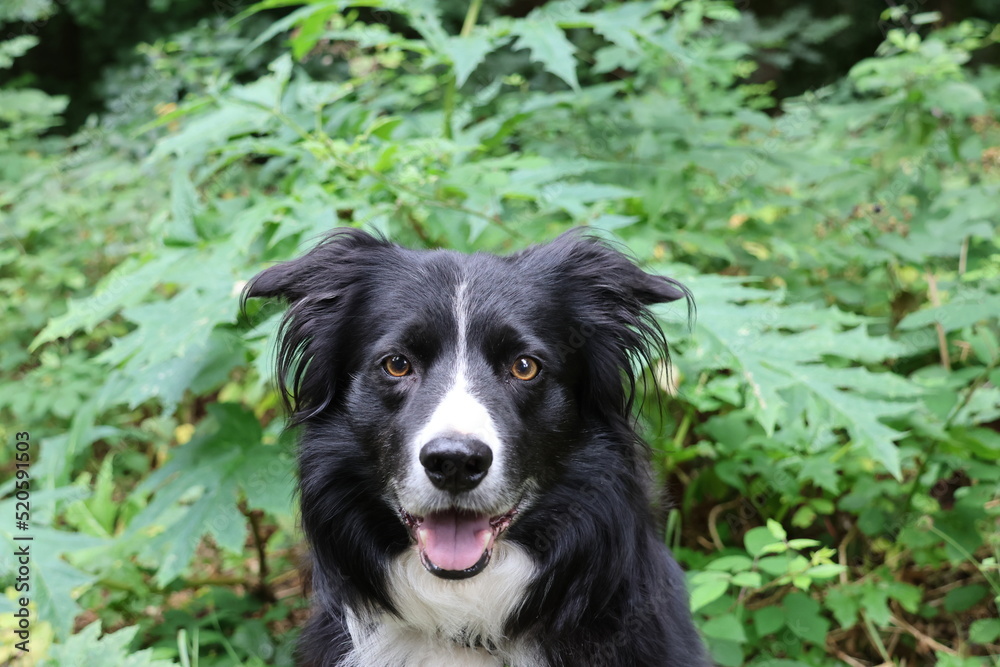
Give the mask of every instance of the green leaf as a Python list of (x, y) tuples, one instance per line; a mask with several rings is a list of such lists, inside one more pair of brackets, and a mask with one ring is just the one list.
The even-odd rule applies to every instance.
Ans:
[(139, 626), (132, 626), (101, 636), (101, 621), (95, 621), (67, 640), (65, 644), (51, 646), (49, 650), (50, 656), (39, 663), (39, 667), (91, 667), (97, 665), (104, 665), (116, 667), (175, 667), (175, 662), (153, 659), (153, 649), (132, 651), (131, 646), (139, 629)]
[(793, 549), (799, 550), (819, 546), (822, 544), (817, 540), (806, 538), (797, 538), (788, 541), (788, 546)]
[(706, 637), (744, 643), (748, 640), (743, 627), (739, 619), (732, 613), (712, 618), (702, 625), (701, 629)]
[(761, 549), (761, 554), (775, 554), (784, 553), (788, 551), (789, 547), (790, 546), (783, 542), (778, 542), (766, 545)]
[(787, 595), (782, 601), (782, 605), (785, 615), (785, 622), (788, 628), (797, 636), (818, 646), (824, 646), (830, 623), (820, 612), (820, 604), (803, 593), (795, 592)]
[(827, 457), (819, 456), (811, 456), (802, 463), (800, 474), (803, 479), (810, 481), (818, 487), (827, 491), (831, 494), (838, 494), (840, 490), (840, 477), (838, 473), (837, 465), (831, 461)]
[(996, 642), (1000, 637), (1000, 619), (994, 618), (986, 618), (973, 621), (969, 629), (969, 640), (974, 643), (983, 644), (990, 644)]
[[(795, 556), (787, 552), (783, 552), (779, 555), (769, 556), (765, 556), (759, 559), (758, 564), (759, 569), (773, 577), (777, 577), (789, 574), (799, 568), (793, 566)], [(785, 547), (784, 543), (776, 545), (767, 545)], [(765, 547), (765, 554), (767, 551), (767, 547)]]
[[(15, 536), (6, 530), (7, 526), (0, 527), (0, 544), (4, 552), (0, 555), (0, 572), (16, 572), (19, 565), (13, 556), (22, 548), (28, 548), (30, 555), (31, 598), (37, 606), (38, 617), (42, 620), (51, 623), (57, 637), (64, 638), (70, 635), (75, 617), (83, 611), (76, 601), (80, 594), (94, 583), (97, 578), (70, 565), (62, 556), (85, 549), (106, 546), (106, 541), (76, 533), (70, 533), (33, 525), (30, 534), (34, 539), (30, 541), (13, 540)], [(57, 496), (80, 498), (80, 488), (66, 488), (47, 493), (49, 500)], [(32, 496), (32, 517), (39, 515), (38, 507), (48, 498), (37, 490)], [(5, 516), (14, 516), (12, 501), (0, 503), (0, 510), (7, 510)]]
[(787, 537), (786, 532), (781, 524), (773, 519), (768, 519), (766, 523), (767, 528), (771, 534), (778, 540), (786, 541)]
[(781, 628), (785, 625), (785, 614), (780, 606), (771, 606), (761, 608), (753, 611), (753, 619), (756, 631), (758, 635), (763, 636), (777, 632)]
[(879, 626), (884, 626), (889, 624), (891, 616), (891, 611), (888, 605), (889, 596), (887, 591), (881, 587), (872, 585), (866, 585), (861, 590), (861, 606), (872, 622)]
[(750, 569), (753, 563), (751, 559), (745, 556), (739, 555), (732, 555), (714, 559), (706, 565), (706, 569), (711, 570), (720, 570), (732, 572), (742, 572)]
[(834, 617), (842, 628), (849, 628), (854, 626), (857, 621), (860, 608), (859, 599), (842, 588), (832, 588), (827, 591), (824, 601), (824, 605), (831, 611)]
[(985, 98), (978, 88), (967, 82), (949, 81), (927, 91), (926, 106), (961, 118), (965, 118), (984, 113), (988, 106)]
[(0, 69), (9, 69), (15, 59), (19, 57), (38, 44), (39, 40), (37, 36), (31, 35), (23, 34), (0, 42)]
[(530, 14), (526, 20), (515, 22), (511, 32), (518, 37), (513, 46), (514, 49), (529, 49), (533, 60), (541, 63), (546, 70), (557, 76), (568, 84), (575, 90), (579, 89), (576, 72), (575, 47), (568, 40), (560, 27), (554, 22), (541, 22), (533, 19)]
[(154, 258), (126, 260), (102, 278), (93, 294), (87, 297), (70, 301), (68, 310), (65, 314), (51, 319), (31, 343), (31, 350), (37, 349), (41, 344), (67, 336), (81, 329), (92, 329), (122, 308), (137, 304), (144, 299), (162, 278), (163, 274), (170, 265), (177, 261), (177, 254), (165, 252)]
[(973, 324), (990, 320), (995, 320), (1000, 312), (1000, 295), (981, 295), (971, 294), (966, 297), (937, 307), (931, 307), (912, 313), (903, 319), (899, 324), (900, 329), (911, 330), (937, 323), (941, 325), (946, 332), (952, 332)]
[(728, 580), (715, 580), (692, 588), (690, 599), (692, 611), (696, 611), (720, 598), (728, 589), (729, 585)]
[[(855, 356), (874, 357), (856, 354), (870, 336), (855, 331), (858, 318), (834, 309), (783, 306), (777, 294), (749, 288), (727, 278), (700, 276), (687, 283), (699, 297), (698, 346), (693, 353), (702, 360), (700, 370), (736, 367), (746, 382), (748, 404), (753, 406), (753, 415), (770, 436), (780, 421), (801, 417), (826, 429), (847, 429), (856, 446), (898, 478), (901, 474), (899, 454), (893, 441), (906, 435), (883, 424), (880, 420), (916, 409), (919, 389), (897, 375), (873, 373), (862, 367), (836, 368), (821, 363), (828, 354), (848, 358)], [(877, 356), (895, 351), (895, 344), (887, 343)], [(841, 335), (851, 342), (839, 345)], [(796, 396), (796, 403), (789, 403), (787, 396)], [(845, 325), (852, 325), (847, 332), (840, 330)]]
[(834, 577), (845, 571), (845, 567), (835, 563), (823, 563), (810, 568), (805, 574), (811, 578), (822, 579), (826, 579)]
[(747, 551), (750, 555), (755, 557), (759, 556), (763, 553), (766, 546), (780, 542), (780, 540), (774, 536), (768, 528), (764, 527), (755, 527), (746, 533), (744, 537), (745, 546)]
[(493, 40), (491, 36), (480, 30), (475, 30), (470, 36), (448, 36), (442, 45), (442, 50), (449, 58), (454, 68), (457, 86), (461, 87), (465, 84), (469, 77), (484, 60), (487, 55), (504, 44), (507, 40)]
[(763, 582), (761, 575), (757, 572), (739, 572), (733, 576), (731, 581), (733, 585), (748, 588), (757, 588), (761, 586)]
[(968, 610), (980, 602), (987, 595), (987, 588), (978, 584), (974, 584), (952, 589), (946, 594), (944, 600), (944, 607), (949, 612), (956, 613), (963, 612)]
[(943, 18), (941, 12), (935, 11), (916, 13), (910, 17), (910, 21), (915, 25), (922, 25), (934, 23), (939, 21)]
[(175, 450), (172, 459), (142, 482), (138, 491), (155, 491), (152, 502), (130, 523), (129, 533), (161, 531), (149, 540), (144, 549), (145, 557), (158, 564), (156, 579), (159, 585), (166, 585), (185, 571), (202, 537), (209, 534), (224, 548), (237, 552), (242, 550), (247, 523), (237, 506), (243, 497), (250, 508), (258, 508), (286, 516), (290, 515), (293, 477), (291, 460), (278, 445), (263, 445), (261, 427), (253, 413), (238, 405), (220, 403), (207, 406), (210, 419), (201, 425), (191, 441)]
[(918, 613), (924, 592), (920, 587), (902, 582), (898, 581), (889, 581), (887, 584), (887, 591), (890, 597), (898, 601), (903, 609), (911, 613)]
[(590, 14), (593, 24), (594, 31), (609, 41), (630, 52), (639, 52), (641, 47), (634, 33), (644, 25), (641, 20), (657, 9), (655, 3), (649, 2), (630, 2), (615, 6), (603, 7), (598, 11)]

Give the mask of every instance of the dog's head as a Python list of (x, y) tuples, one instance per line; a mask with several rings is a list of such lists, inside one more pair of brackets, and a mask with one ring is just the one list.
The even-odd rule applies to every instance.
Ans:
[(285, 297), (290, 303), (280, 334), (278, 377), (296, 422), (336, 423), (366, 455), (385, 502), (408, 528), (429, 571), (444, 578), (473, 577), (487, 565), (495, 541), (538, 490), (553, 482), (580, 444), (582, 430), (627, 424), (635, 378), (634, 362), (665, 352), (665, 340), (647, 306), (688, 297), (686, 290), (672, 279), (647, 274), (609, 244), (574, 232), (510, 256), (408, 250), (356, 230), (338, 230), (303, 257), (268, 268), (249, 282), (244, 297)]

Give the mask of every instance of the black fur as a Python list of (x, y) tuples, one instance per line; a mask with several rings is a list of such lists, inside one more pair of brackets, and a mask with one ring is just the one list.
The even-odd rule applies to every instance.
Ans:
[[(513, 451), (511, 480), (534, 479), (540, 492), (500, 538), (519, 544), (534, 559), (537, 574), (518, 613), (508, 620), (507, 637), (534, 641), (551, 667), (650, 665), (693, 667), (705, 664), (702, 646), (690, 618), (682, 573), (654, 527), (649, 490), (648, 449), (635, 432), (631, 411), (639, 363), (666, 357), (666, 342), (648, 306), (690, 297), (685, 288), (671, 279), (645, 273), (608, 243), (574, 232), (508, 257), (408, 250), (356, 230), (337, 230), (304, 257), (263, 270), (246, 288), (244, 297), (283, 297), (291, 303), (280, 332), (279, 379), (295, 423), (303, 427), (299, 456), (302, 520), (312, 551), (315, 612), (298, 645), (302, 666), (335, 667), (352, 645), (344, 620), (345, 608), (395, 611), (386, 574), (388, 563), (412, 546), (388, 485), (399, 464), (399, 449), (441, 393), (434, 377), (435, 363), (448, 358), (455, 321), (450, 305), (459, 280), (468, 281), (472, 343), (485, 360), (477, 369), (494, 396), (487, 398)], [(403, 348), (423, 374), (417, 382), (387, 382), (377, 367), (382, 354)], [(543, 361), (543, 372), (534, 383), (509, 383), (502, 372), (511, 357), (531, 351)]]

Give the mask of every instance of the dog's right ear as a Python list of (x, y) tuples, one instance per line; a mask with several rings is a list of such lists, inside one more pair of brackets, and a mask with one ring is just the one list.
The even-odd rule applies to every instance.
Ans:
[(262, 271), (249, 281), (243, 291), (243, 300), (260, 297), (267, 298), (283, 297), (292, 303), (304, 297), (304, 282), (303, 278), (308, 268), (307, 256), (293, 260), (282, 262)]
[(364, 278), (385, 258), (377, 251), (394, 247), (387, 241), (355, 229), (343, 229), (334, 231), (304, 256), (274, 265), (255, 276), (243, 289), (242, 304), (252, 297), (282, 297), (290, 303), (279, 326), (275, 376), (293, 423), (301, 423), (322, 411), (334, 398), (349, 362), (350, 327), (345, 326), (345, 311), (364, 288)]
[(392, 245), (386, 240), (356, 229), (338, 229), (330, 233), (314, 248), (302, 257), (279, 263), (262, 271), (249, 281), (243, 290), (242, 304), (251, 298), (283, 298), (294, 304), (309, 295), (318, 295), (337, 287), (338, 279), (348, 273), (347, 269), (357, 257), (356, 251), (371, 248), (386, 247)]

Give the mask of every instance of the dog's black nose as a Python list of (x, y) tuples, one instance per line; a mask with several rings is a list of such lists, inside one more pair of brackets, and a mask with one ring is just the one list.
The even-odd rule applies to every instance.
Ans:
[(473, 439), (437, 438), (423, 446), (420, 452), (419, 459), (428, 477), (437, 488), (455, 493), (475, 488), (485, 477), (493, 460), (492, 450), (481, 441)]

